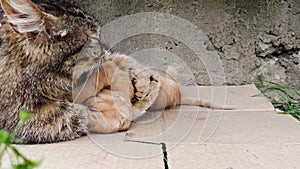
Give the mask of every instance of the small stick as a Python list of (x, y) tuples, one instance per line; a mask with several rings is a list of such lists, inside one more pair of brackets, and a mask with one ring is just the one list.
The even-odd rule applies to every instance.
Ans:
[(129, 142), (133, 142), (147, 144), (158, 145), (162, 145), (163, 157), (163, 158), (165, 169), (169, 169), (168, 163), (168, 159), (167, 155), (168, 157), (167, 151), (166, 144), (162, 142), (160, 143), (152, 142), (144, 141), (136, 140), (125, 138), (124, 141)]

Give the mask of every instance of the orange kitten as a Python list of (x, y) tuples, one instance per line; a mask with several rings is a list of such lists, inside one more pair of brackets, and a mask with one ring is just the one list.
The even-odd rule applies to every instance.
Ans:
[[(160, 75), (153, 70), (144, 68), (140, 65), (131, 57), (120, 54), (112, 54), (106, 61), (100, 65), (101, 69), (95, 69), (100, 71), (89, 78), (85, 87), (86, 87), (78, 98), (86, 106), (93, 112), (90, 119), (91, 120), (89, 130), (96, 133), (109, 133), (126, 130), (129, 128), (132, 120), (144, 114), (148, 109), (153, 110), (157, 110), (174, 107), (181, 104), (200, 106), (212, 108), (219, 108), (208, 102), (205, 102), (200, 99), (182, 98), (181, 86), (178, 80), (176, 68), (169, 67), (164, 75)], [(98, 90), (97, 95), (91, 97), (92, 93), (87, 90), (91, 89)]]

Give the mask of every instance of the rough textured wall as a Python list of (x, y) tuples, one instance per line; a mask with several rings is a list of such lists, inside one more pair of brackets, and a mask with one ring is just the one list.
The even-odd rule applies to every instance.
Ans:
[[(287, 83), (300, 88), (300, 0), (192, 0), (106, 0), (84, 0), (86, 1), (74, 0), (78, 5), (99, 19), (103, 25), (121, 16), (142, 12), (160, 12), (173, 14), (183, 18), (193, 23), (208, 36), (215, 50), (217, 50), (222, 60), (225, 70), (228, 85), (234, 85), (245, 84), (254, 82), (258, 73), (263, 73), (264, 76), (270, 80)], [(157, 35), (140, 35), (128, 39), (117, 46), (117, 49), (128, 54), (135, 52), (142, 49), (153, 47), (159, 47), (170, 51), (186, 59), (195, 76), (197, 84), (209, 85), (210, 81), (200, 60), (181, 42), (168, 37)]]

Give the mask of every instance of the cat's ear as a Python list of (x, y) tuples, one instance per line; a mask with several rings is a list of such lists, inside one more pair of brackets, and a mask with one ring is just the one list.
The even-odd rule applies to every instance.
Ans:
[(8, 22), (13, 26), (15, 30), (21, 33), (29, 32), (33, 32), (40, 31), (44, 30), (43, 12), (32, 2), (29, 0), (1, 0), (1, 5), (4, 11), (7, 18), (7, 22)]

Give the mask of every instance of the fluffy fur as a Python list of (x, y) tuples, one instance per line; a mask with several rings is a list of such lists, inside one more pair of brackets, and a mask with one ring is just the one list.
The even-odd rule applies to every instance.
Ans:
[[(132, 58), (128, 56), (120, 54), (112, 54), (106, 61), (91, 70), (91, 75), (85, 78), (85, 82), (75, 88), (73, 93), (76, 99), (75, 102), (81, 103), (88, 107), (92, 111), (91, 120), (89, 127), (90, 131), (98, 133), (110, 133), (118, 131), (127, 130), (130, 126), (131, 121), (145, 113), (155, 101), (155, 100), (159, 93), (160, 83), (156, 74), (151, 74), (140, 65)], [(83, 65), (91, 65), (89, 62)], [(86, 60), (88, 61), (93, 62), (93, 60)]]
[[(97, 133), (109, 133), (126, 130), (129, 128), (132, 120), (144, 114), (148, 109), (153, 110), (158, 110), (168, 108), (172, 108), (179, 105), (192, 105), (213, 108), (224, 108), (216, 106), (209, 102), (202, 101), (200, 98), (196, 99), (188, 98), (182, 98), (181, 87), (178, 78), (177, 72), (175, 68), (169, 66), (164, 75), (160, 75), (155, 71), (142, 66), (136, 60), (129, 56), (122, 54), (115, 53), (104, 59), (105, 60), (100, 66), (99, 64), (100, 70), (97, 66), (90, 72), (97, 71), (96, 73), (91, 73), (91, 76), (87, 77), (85, 83), (74, 90), (77, 102), (82, 103), (92, 111), (90, 126), (89, 127), (90, 131)], [(91, 65), (92, 60), (87, 60), (87, 65)]]
[(90, 17), (85, 15), (73, 6), (70, 2), (62, 0), (57, 1), (51, 0), (41, 1), (37, 0), (33, 3), (29, 0), (1, 0), (1, 4), (5, 13), (4, 22), (2, 29), (2, 39), (0, 59), (0, 129), (13, 132), (19, 120), (19, 110), (26, 110), (32, 113), (32, 118), (25, 123), (17, 134), (17, 138), (29, 143), (44, 143), (71, 140), (79, 137), (87, 133), (89, 118), (88, 108), (72, 103), (72, 77), (73, 71), (79, 52), (86, 43), (99, 30), (99, 23)]

